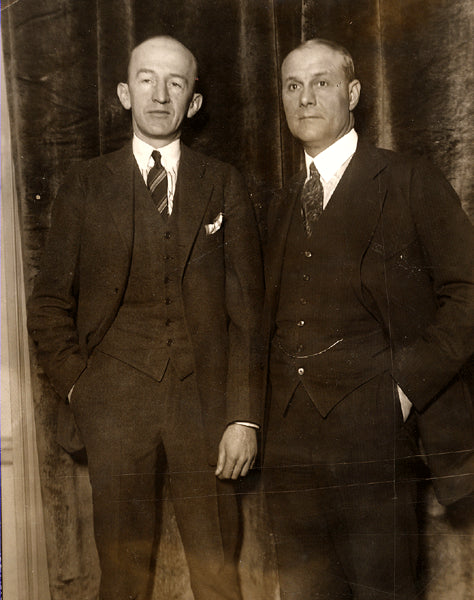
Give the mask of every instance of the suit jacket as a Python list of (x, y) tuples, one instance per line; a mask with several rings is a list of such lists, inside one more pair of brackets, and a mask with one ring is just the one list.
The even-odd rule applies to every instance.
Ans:
[[(438, 496), (444, 501), (451, 501), (468, 493), (472, 485), (474, 435), (472, 401), (459, 373), (471, 355), (474, 326), (474, 276), (472, 259), (474, 247), (473, 229), (455, 193), (442, 175), (425, 161), (412, 159), (359, 141), (358, 147), (331, 200), (342, 199), (345, 207), (343, 221), (348, 250), (356, 259), (349, 282), (357, 297), (383, 328), (390, 346), (390, 370), (393, 378), (414, 404), (423, 445), (436, 481)], [(303, 170), (291, 180), (269, 211), (265, 269), (267, 293), (264, 311), (267, 335), (271, 340), (278, 304), (278, 293), (287, 236), (294, 204), (299, 196), (305, 177)]]
[[(258, 233), (252, 208), (241, 177), (233, 167), (195, 152), (182, 144), (177, 184), (177, 195), (185, 216), (180, 224), (180, 238), (184, 241), (179, 266), (185, 319), (194, 353), (195, 371), (201, 396), (203, 415), (213, 444), (217, 444), (225, 425), (238, 419), (260, 423), (259, 385), (261, 380), (257, 358), (257, 340), (263, 297), (263, 281)], [(127, 285), (134, 237), (133, 176), (140, 175), (129, 144), (122, 149), (78, 165), (71, 170), (60, 189), (53, 209), (52, 224), (41, 267), (29, 305), (29, 328), (38, 348), (38, 358), (58, 393), (64, 398), (87, 365), (88, 359), (114, 321)], [(212, 235), (206, 234), (205, 225), (212, 223), (219, 213), (223, 214), (223, 225)]]

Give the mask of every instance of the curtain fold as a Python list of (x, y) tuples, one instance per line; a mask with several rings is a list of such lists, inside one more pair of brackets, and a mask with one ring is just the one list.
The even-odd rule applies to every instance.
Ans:
[[(382, 146), (426, 155), (443, 169), (463, 200), (466, 211), (473, 215), (473, 179), (471, 171), (473, 136), (471, 125), (472, 99), (468, 92), (471, 76), (473, 8), (469, 0), (282, 0), (25, 0), (2, 4), (2, 31), (18, 193), (18, 205), (24, 236), (25, 294), (30, 293), (49, 225), (51, 204), (63, 175), (72, 163), (116, 149), (131, 135), (130, 118), (116, 98), (116, 83), (125, 80), (128, 54), (133, 46), (151, 35), (168, 34), (178, 38), (196, 54), (200, 67), (200, 87), (205, 99), (203, 110), (185, 127), (184, 140), (195, 148), (236, 165), (245, 176), (262, 222), (265, 211), (264, 199), (270, 189), (278, 188), (301, 166), (301, 148), (290, 135), (282, 112), (279, 69), (283, 57), (301, 41), (316, 36), (334, 39), (352, 50), (363, 93), (356, 113), (356, 129), (365, 137)], [(33, 380), (39, 460), (44, 503), (51, 593), (53, 600), (95, 600), (99, 569), (92, 539), (91, 501), (86, 467), (76, 464), (55, 445), (57, 398), (33, 357)], [(268, 542), (268, 528), (257, 488), (245, 511), (248, 525), (244, 567), (248, 598), (255, 600), (259, 585), (266, 600), (276, 597), (273, 555)], [(166, 511), (157, 573), (156, 598), (181, 598), (187, 585), (183, 578), (183, 557), (171, 509)]]

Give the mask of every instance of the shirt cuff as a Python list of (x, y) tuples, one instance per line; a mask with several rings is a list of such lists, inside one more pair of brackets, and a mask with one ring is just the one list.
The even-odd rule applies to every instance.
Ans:
[(260, 429), (260, 426), (257, 424), (251, 422), (241, 421), (236, 421), (231, 424), (237, 424), (252, 428), (258, 430)]

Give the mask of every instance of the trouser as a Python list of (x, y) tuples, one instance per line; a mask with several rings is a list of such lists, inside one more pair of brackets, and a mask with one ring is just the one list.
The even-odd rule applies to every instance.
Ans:
[(323, 419), (301, 384), (297, 388), (285, 412), (284, 399), (278, 398), (278, 390), (272, 382), (272, 397), (264, 459), (264, 476), (266, 496), (276, 544), (282, 600), (344, 599), (371, 600), (412, 600), (416, 597), (415, 580), (417, 559), (416, 476), (418, 461), (413, 441), (404, 425), (391, 377), (386, 373), (361, 386), (344, 399)]
[(87, 451), (93, 498), (94, 528), (101, 569), (100, 600), (144, 600), (150, 597), (153, 580), (153, 557), (157, 544), (163, 475), (168, 478), (175, 513), (190, 573), (191, 585), (196, 600), (241, 600), (235, 559), (240, 545), (238, 507), (232, 483), (216, 480), (213, 467), (208, 464), (208, 443), (203, 426), (195, 376), (191, 375), (181, 381), (170, 364), (162, 382), (158, 382), (117, 359), (96, 351), (88, 367), (78, 380), (71, 399), (71, 405)]

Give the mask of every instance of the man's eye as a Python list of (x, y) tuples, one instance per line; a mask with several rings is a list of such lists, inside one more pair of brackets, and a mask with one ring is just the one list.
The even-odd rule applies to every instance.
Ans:
[(171, 87), (174, 87), (178, 89), (182, 89), (183, 86), (181, 82), (175, 81), (171, 81), (170, 84)]
[(294, 91), (298, 89), (298, 87), (299, 87), (297, 83), (291, 83), (288, 85), (288, 89), (291, 91)]
[(320, 80), (320, 82), (319, 80), (317, 84), (318, 86), (319, 87), (326, 87), (328, 86), (328, 82), (325, 80)]

